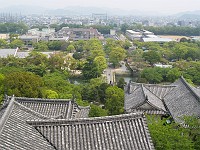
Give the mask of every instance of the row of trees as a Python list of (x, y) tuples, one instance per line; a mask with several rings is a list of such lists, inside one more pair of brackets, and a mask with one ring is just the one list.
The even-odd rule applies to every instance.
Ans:
[(1, 23), (0, 26), (0, 33), (6, 33), (21, 34), (25, 34), (28, 30), (28, 28), (25, 24), (21, 23)]
[[(199, 75), (200, 67), (199, 69), (200, 61), (200, 43), (198, 42), (184, 41), (178, 43), (176, 42), (170, 42), (162, 44), (151, 42), (143, 43), (145, 42), (134, 41), (134, 45), (136, 46), (136, 49), (129, 54), (129, 57), (133, 60), (132, 65), (131, 63), (133, 69), (139, 72), (140, 72), (139, 82), (159, 83), (164, 82), (173, 82), (179, 77), (182, 75), (192, 83), (192, 82), (196, 85), (200, 85), (199, 79)], [(154, 63), (159, 63), (163, 64), (172, 65), (172, 68), (154, 68)]]
[(169, 82), (169, 83), (173, 82), (181, 76), (182, 76), (187, 79), (188, 82), (192, 84), (199, 85), (200, 85), (200, 62), (192, 62), (180, 61), (173, 64), (174, 67), (173, 68), (169, 68), (151, 67), (145, 68), (140, 72), (140, 76), (139, 77), (138, 82), (150, 83), (154, 83)]
[(152, 32), (157, 35), (172, 35), (189, 36), (199, 36), (200, 34), (199, 29), (200, 31), (200, 27), (188, 27), (172, 26), (163, 26), (159, 27), (151, 26), (143, 26), (140, 24), (134, 24), (130, 25), (126, 24), (122, 24), (120, 28), (122, 33), (123, 33), (127, 32), (125, 31), (129, 29), (139, 30), (144, 29)]

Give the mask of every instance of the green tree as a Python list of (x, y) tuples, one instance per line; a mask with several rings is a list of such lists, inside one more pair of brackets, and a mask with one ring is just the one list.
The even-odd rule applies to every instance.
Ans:
[(159, 118), (152, 116), (148, 116), (148, 125), (150, 133), (151, 136), (156, 150), (178, 150), (182, 149), (187, 150), (192, 150), (194, 149), (194, 145), (190, 139), (188, 134), (183, 128), (178, 125), (174, 123), (168, 124), (166, 123), (166, 119), (162, 120), (159, 119)]
[(24, 72), (12, 72), (14, 73), (7, 74), (5, 78), (5, 88), (8, 89), (8, 95), (13, 95), (13, 94), (18, 97), (41, 97), (41, 88), (43, 87), (43, 83), (42, 79), (38, 76), (32, 73)]
[(73, 86), (69, 83), (68, 78), (68, 74), (65, 74), (65, 72), (52, 72), (54, 73), (49, 73), (43, 76), (43, 78), (42, 78), (44, 82), (45, 89), (51, 90), (57, 92), (59, 98), (70, 98), (70, 100), (73, 96)]
[(71, 52), (75, 50), (75, 47), (71, 44), (67, 47), (66, 51), (67, 49), (67, 52)]
[(145, 78), (148, 82), (152, 84), (155, 83), (160, 83), (163, 79), (162, 74), (158, 73), (154, 68), (145, 68), (141, 73), (141, 78)]
[(5, 92), (4, 89), (4, 84), (5, 76), (2, 74), (0, 74), (0, 105), (3, 99), (4, 93)]
[(104, 56), (97, 56), (96, 58), (95, 56), (94, 63), (96, 63), (99, 71), (101, 72), (105, 69), (107, 68), (107, 64), (106, 59)]
[(7, 44), (6, 40), (2, 39), (0, 39), (0, 48), (7, 48), (8, 46), (8, 42)]
[(86, 60), (88, 61), (84, 64), (82, 72), (84, 79), (86, 79), (86, 80), (99, 77), (101, 74), (101, 72), (98, 67), (98, 64), (91, 59), (90, 58)]
[(51, 54), (48, 62), (49, 64), (48, 65), (48, 69), (49, 67), (51, 71), (57, 70), (55, 69), (62, 71), (60, 70), (65, 70), (66, 68), (65, 58), (63, 54), (64, 53), (58, 53), (54, 54)]
[(126, 83), (124, 79), (124, 78), (121, 77), (117, 83), (117, 87), (123, 89), (124, 91), (124, 87)]
[(119, 47), (116, 47), (112, 49), (109, 55), (109, 62), (110, 60), (111, 64), (112, 62), (114, 67), (118, 65), (120, 61), (122, 61), (126, 56), (126, 52), (123, 48)]
[(143, 54), (143, 58), (147, 61), (152, 65), (155, 63), (160, 62), (161, 58), (160, 54), (156, 51), (152, 50), (147, 51), (149, 52), (144, 52)]
[(11, 49), (12, 48), (15, 48), (19, 47), (20, 48), (24, 46), (24, 42), (18, 39), (13, 40), (10, 44)]
[(48, 51), (48, 46), (46, 42), (37, 42), (39, 43), (35, 43), (33, 44), (34, 50), (39, 51)]
[(109, 113), (109, 115), (115, 115), (120, 114), (124, 112), (124, 90), (121, 90), (123, 89), (116, 87), (118, 86), (110, 86), (112, 87), (108, 87), (106, 90), (106, 102), (105, 106)]
[(96, 117), (107, 116), (108, 115), (108, 111), (104, 109), (103, 109), (100, 107), (96, 105), (92, 105), (94, 104), (90, 105), (91, 106), (89, 114), (89, 117)]
[(167, 80), (171, 82), (173, 82), (181, 76), (181, 73), (178, 68), (173, 68), (172, 70), (171, 68), (167, 74)]
[(34, 52), (29, 53), (29, 55), (25, 58), (27, 65), (44, 66), (47, 66), (48, 62), (48, 60), (47, 55), (43, 54), (42, 53), (33, 51)]
[(59, 97), (56, 91), (50, 90), (44, 90), (42, 93), (43, 97), (42, 95), (43, 98), (53, 99), (57, 99)]
[(185, 57), (186, 54), (188, 50), (187, 51), (187, 46), (186, 46), (182, 44), (179, 44), (175, 46), (173, 52), (174, 53), (176, 58), (179, 60)]

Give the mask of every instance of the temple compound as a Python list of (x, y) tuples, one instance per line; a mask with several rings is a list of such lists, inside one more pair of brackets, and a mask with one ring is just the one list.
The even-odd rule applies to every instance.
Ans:
[(136, 112), (144, 112), (144, 113), (152, 115), (152, 114), (159, 115), (171, 115), (176, 122), (181, 123), (184, 121), (182, 120), (184, 116), (193, 116), (200, 117), (200, 89), (198, 89), (188, 84), (185, 79), (182, 77), (170, 85), (147, 84), (137, 83), (130, 83), (126, 86), (125, 91), (125, 100), (124, 104), (125, 110), (127, 113)]
[(154, 150), (154, 148), (148, 129), (145, 117), (143, 113), (133, 113), (115, 116), (88, 118), (90, 107), (81, 107), (71, 100), (40, 99), (16, 97), (7, 97), (0, 109), (0, 149), (5, 150), (18, 150), (16, 149), (25, 150), (134, 150)]

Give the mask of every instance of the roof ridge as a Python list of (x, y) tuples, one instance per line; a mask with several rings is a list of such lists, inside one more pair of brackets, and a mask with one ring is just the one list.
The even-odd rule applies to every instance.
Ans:
[(30, 108), (27, 107), (22, 104), (18, 103), (20, 102), (15, 101), (13, 102), (18, 106), (22, 108), (20, 109), (24, 109), (23, 110), (32, 114), (36, 116), (41, 118), (42, 120), (42, 118), (45, 119), (56, 119), (64, 115), (63, 114), (62, 112), (60, 115), (49, 117), (40, 113), (35, 111)]
[(48, 101), (55, 102), (64, 102), (73, 101), (70, 99), (51, 99), (39, 98), (35, 98), (21, 97), (16, 97), (16, 101), (20, 100), (18, 101), (22, 100), (20, 101), (29, 101), (38, 102), (36, 101), (43, 102), (50, 102)]
[[(151, 103), (148, 99), (148, 98), (147, 96), (147, 100), (146, 100), (148, 104), (152, 106), (153, 107), (154, 107), (159, 110), (162, 111), (167, 112), (161, 108), (158, 107)], [(162, 99), (160, 99), (157, 95), (152, 92), (147, 88), (144, 86), (141, 87), (144, 88), (150, 92), (151, 94), (157, 98), (162, 102), (163, 102)], [(143, 89), (142, 89), (143, 91), (145, 90)], [(163, 105), (165, 108), (164, 104)]]
[(184, 85), (185, 85), (187, 89), (189, 89), (192, 93), (197, 99), (200, 103), (200, 97), (199, 96), (192, 88), (187, 82), (182, 75), (180, 79), (181, 81)]
[(15, 101), (13, 102), (23, 110), (32, 114), (38, 117), (46, 119), (52, 119), (50, 117), (43, 115), (27, 107), (22, 104), (18, 103), (20, 102)]
[(7, 107), (3, 115), (0, 120), (0, 135), (4, 126), (12, 111), (14, 104), (14, 96), (13, 96), (10, 101), (10, 102)]
[(145, 86), (147, 85), (148, 86), (154, 86), (167, 87), (176, 87), (176, 85), (170, 85), (172, 84), (167, 85), (163, 84), (164, 85), (158, 84), (147, 84), (143, 83), (131, 82), (132, 84), (141, 85), (141, 84)]
[[(142, 95), (143, 95), (145, 100), (142, 102), (133, 107), (129, 108), (132, 109), (134, 109), (140, 106), (141, 106), (147, 101), (146, 96), (144, 93), (143, 86), (142, 84), (138, 85), (141, 87), (136, 89), (141, 89), (142, 91)], [(136, 90), (135, 89), (135, 91), (136, 91)]]
[(82, 124), (83, 122), (86, 123), (99, 123), (104, 121), (108, 122), (111, 121), (124, 120), (131, 119), (144, 118), (144, 113), (129, 113), (131, 114), (126, 114), (110, 116), (98, 117), (88, 118), (84, 118), (68, 119), (58, 119), (42, 120), (28, 120), (27, 123), (34, 126), (36, 125), (40, 125), (55, 124), (59, 122), (63, 124), (71, 124), (69, 123), (76, 124)]

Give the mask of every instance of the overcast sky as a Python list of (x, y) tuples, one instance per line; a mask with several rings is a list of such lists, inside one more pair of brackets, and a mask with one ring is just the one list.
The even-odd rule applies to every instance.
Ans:
[(186, 11), (200, 10), (200, 0), (0, 0), (0, 7), (6, 7), (12, 5), (33, 5), (40, 6), (48, 8), (62, 8), (70, 6), (94, 6), (98, 7), (117, 8), (129, 10), (153, 11), (157, 12), (168, 13), (175, 13), (179, 12)]

